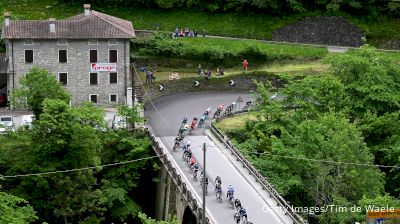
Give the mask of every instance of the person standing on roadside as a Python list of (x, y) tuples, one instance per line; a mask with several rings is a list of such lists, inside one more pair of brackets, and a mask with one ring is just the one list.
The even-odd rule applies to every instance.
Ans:
[(247, 60), (245, 58), (244, 61), (242, 63), (243, 70), (246, 72), (248, 71), (248, 68), (249, 64)]
[(200, 63), (198, 66), (198, 76), (201, 76), (202, 71), (202, 67)]

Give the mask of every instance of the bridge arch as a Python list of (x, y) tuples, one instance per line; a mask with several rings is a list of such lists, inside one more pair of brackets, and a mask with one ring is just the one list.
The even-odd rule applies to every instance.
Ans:
[(196, 224), (198, 223), (197, 219), (192, 211), (189, 206), (186, 206), (185, 210), (184, 211), (183, 220), (182, 218), (182, 223), (187, 224)]

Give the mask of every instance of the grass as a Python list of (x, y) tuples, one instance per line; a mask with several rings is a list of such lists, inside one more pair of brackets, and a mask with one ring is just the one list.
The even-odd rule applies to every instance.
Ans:
[(206, 47), (213, 48), (219, 48), (228, 51), (239, 52), (247, 47), (252, 46), (256, 46), (260, 51), (265, 52), (272, 52), (277, 53), (283, 55), (287, 55), (297, 59), (302, 60), (307, 58), (311, 58), (315, 59), (317, 58), (321, 58), (327, 54), (328, 52), (326, 48), (297, 45), (271, 44), (266, 44), (265, 42), (253, 40), (234, 40), (214, 38), (183, 38), (176, 40), (185, 43), (187, 43), (198, 48)]
[[(264, 65), (254, 68), (248, 71), (261, 71), (269, 73), (282, 74), (282, 73), (295, 76), (296, 75), (302, 75), (307, 74), (311, 75), (316, 74), (321, 74), (328, 71), (329, 65), (324, 64), (320, 61), (313, 61), (311, 62), (298, 63), (280, 64)], [(148, 69), (154, 73), (156, 77), (156, 81), (163, 81), (168, 80), (172, 73), (178, 73), (181, 78), (185, 78), (198, 77), (197, 70), (196, 68), (188, 68), (184, 67), (180, 68), (162, 67), (158, 66), (156, 67), (148, 66)], [(233, 68), (229, 68), (224, 70), (224, 77), (237, 75), (243, 73), (240, 67), (235, 67)], [(216, 78), (215, 75), (216, 68), (212, 67), (212, 78)], [(145, 80), (145, 73), (140, 73), (139, 75), (142, 80)]]
[[(209, 34), (227, 36), (242, 37), (260, 39), (270, 39), (272, 31), (283, 27), (288, 24), (296, 22), (305, 16), (321, 15), (321, 13), (311, 13), (300, 15), (292, 15), (285, 17), (274, 17), (266, 14), (244, 13), (206, 13), (193, 10), (165, 10), (124, 7), (118, 7), (111, 5), (102, 8), (93, 4), (92, 8), (99, 11), (125, 19), (132, 21), (135, 29), (158, 29), (171, 32), (176, 27), (187, 27), (191, 29), (206, 30)], [(81, 13), (83, 10), (81, 5), (67, 4), (61, 4), (56, 0), (4, 0), (0, 2), (0, 7), (5, 11), (11, 11), (13, 19), (47, 19), (51, 17), (62, 19)], [(368, 21), (363, 18), (347, 16), (345, 17), (357, 25), (366, 33), (367, 37), (368, 43), (378, 47), (385, 45), (385, 41), (397, 38), (400, 39), (400, 19), (389, 19), (385, 17), (379, 17)]]
[(244, 128), (247, 121), (250, 120), (255, 120), (257, 119), (256, 116), (250, 113), (246, 113), (246, 114), (235, 115), (234, 117), (225, 118), (220, 121), (221, 122), (215, 123), (217, 127), (218, 128), (224, 132), (235, 131), (240, 130)]

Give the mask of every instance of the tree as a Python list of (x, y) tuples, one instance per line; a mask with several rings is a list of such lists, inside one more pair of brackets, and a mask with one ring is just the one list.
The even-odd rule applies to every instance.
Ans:
[(142, 106), (140, 105), (131, 106), (125, 105), (119, 105), (118, 108), (117, 114), (122, 117), (126, 119), (126, 121), (130, 123), (130, 124), (134, 124), (138, 122), (142, 122), (145, 120), (144, 118), (140, 116), (140, 111), (142, 110)]
[(139, 215), (138, 215), (140, 219), (143, 224), (178, 224), (178, 221), (177, 221), (176, 217), (172, 218), (168, 221), (158, 221), (149, 217), (147, 217), (147, 215), (143, 213), (139, 213)]
[[(19, 161), (14, 164), (7, 172), (8, 174), (25, 173), (34, 173), (61, 170), (76, 169), (93, 166), (100, 165), (100, 157), (101, 143), (96, 131), (92, 126), (81, 124), (82, 117), (78, 117), (75, 109), (70, 107), (65, 101), (59, 100), (45, 99), (43, 102), (43, 112), (40, 120), (38, 120), (32, 131), (32, 141), (33, 145), (28, 150), (17, 155)], [(77, 223), (80, 218), (95, 214), (99, 217), (106, 210), (99, 199), (102, 194), (101, 190), (97, 189), (97, 180), (94, 175), (94, 170), (81, 170), (69, 173), (61, 173), (44, 176), (27, 177), (20, 180), (16, 180), (6, 183), (6, 187), (10, 188), (14, 185), (13, 190), (29, 200), (45, 220), (54, 223), (61, 221)]]
[(13, 92), (11, 100), (13, 105), (17, 108), (22, 108), (26, 106), (32, 111), (35, 117), (38, 121), (42, 112), (43, 105), (42, 104), (45, 99), (58, 99), (63, 101), (68, 104), (70, 100), (70, 95), (61, 85), (57, 80), (54, 75), (43, 69), (36, 67), (32, 67), (29, 71), (25, 76), (21, 78), (20, 83), (21, 86)]
[(360, 117), (367, 111), (376, 112), (378, 116), (387, 113), (398, 111), (400, 108), (400, 66), (396, 57), (388, 57), (379, 52), (369, 48), (363, 48), (362, 50), (349, 54), (342, 55), (334, 57), (330, 60), (333, 75), (337, 76), (341, 81), (345, 87), (345, 91), (349, 98), (351, 105), (351, 111), (353, 116)]
[(0, 223), (30, 223), (36, 220), (37, 220), (36, 212), (34, 210), (29, 204), (28, 201), (27, 201), (23, 199), (3, 192), (0, 192)]

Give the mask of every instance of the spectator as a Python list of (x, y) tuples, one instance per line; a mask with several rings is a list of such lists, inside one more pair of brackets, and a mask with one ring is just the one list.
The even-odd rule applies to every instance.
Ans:
[(219, 78), (220, 78), (221, 74), (221, 69), (218, 67), (216, 71), (216, 77)]
[(242, 62), (243, 68), (243, 69), (246, 73), (248, 70), (248, 66), (249, 64), (247, 60), (246, 59)]
[(201, 76), (202, 72), (202, 67), (200, 63), (198, 66), (198, 76)]
[(198, 33), (197, 30), (194, 30), (194, 37), (197, 37)]
[(186, 26), (184, 33), (185, 31), (185, 35), (186, 37), (189, 36), (189, 30)]
[(189, 33), (189, 37), (193, 37), (194, 35), (193, 31), (191, 30)]
[(175, 31), (175, 38), (178, 38), (179, 36), (179, 28), (176, 28)]
[(205, 81), (207, 81), (211, 79), (211, 69), (209, 68), (207, 68), (207, 70), (205, 74)]
[(180, 29), (180, 34), (179, 35), (180, 37), (184, 37), (184, 34), (183, 29)]
[(155, 78), (154, 74), (150, 71), (147, 71), (146, 74), (146, 84), (151, 84)]

